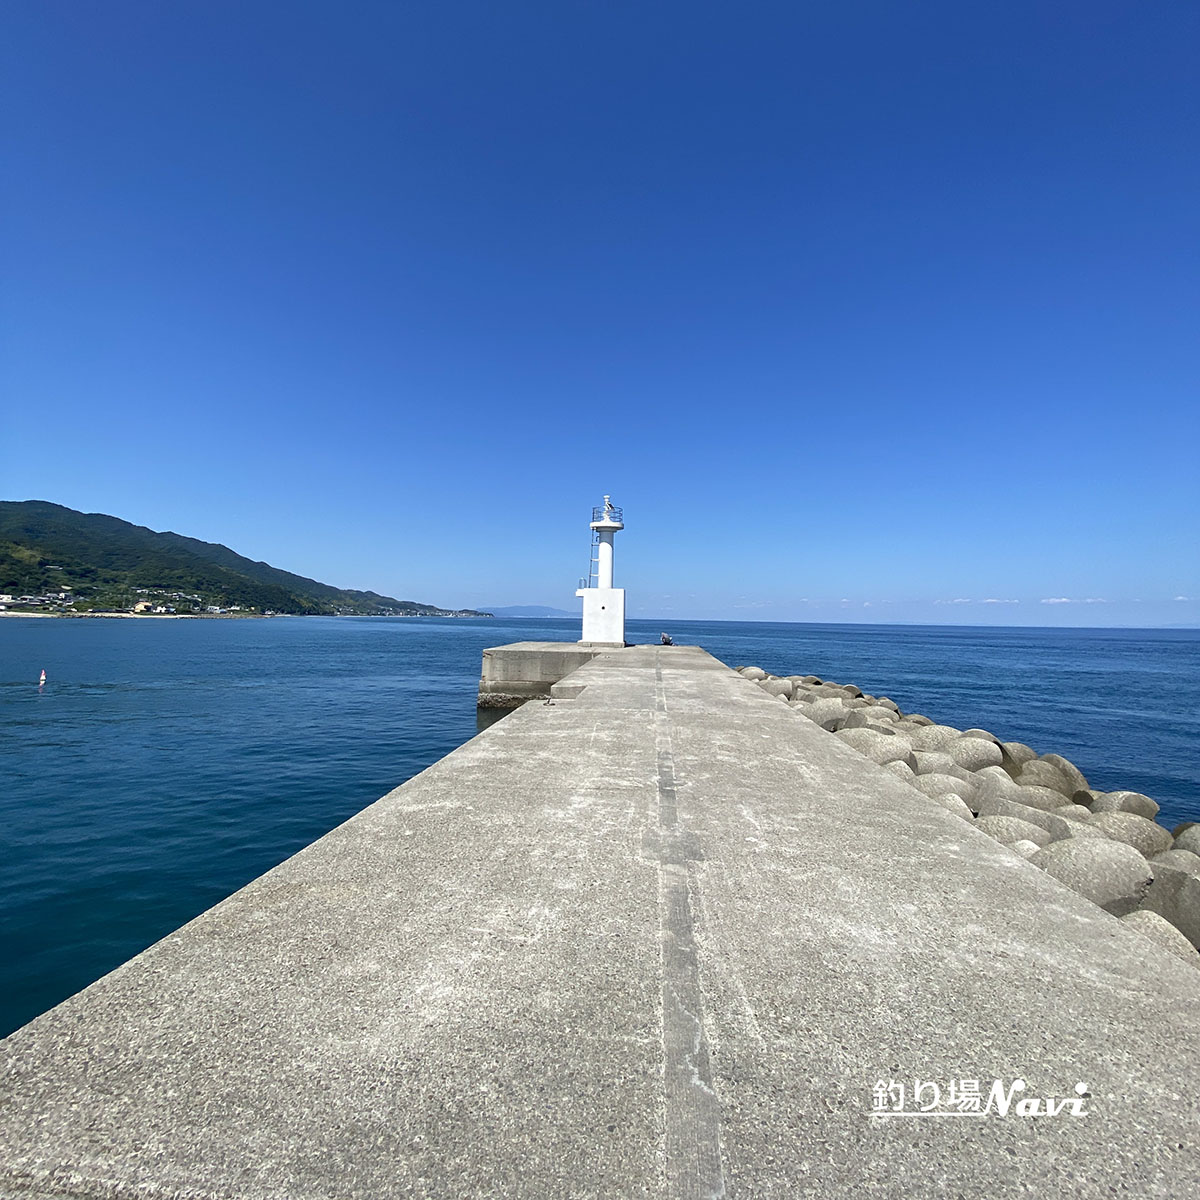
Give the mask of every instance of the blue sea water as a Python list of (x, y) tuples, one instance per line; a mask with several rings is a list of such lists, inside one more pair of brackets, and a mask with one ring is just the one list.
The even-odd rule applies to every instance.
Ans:
[[(95, 979), (335, 826), (477, 733), (475, 698), (483, 648), (526, 639), (575, 640), (578, 622), (359, 618), (280, 618), (269, 620), (0, 620), (0, 1033), (4, 1035)], [(961, 728), (976, 726), (1072, 758), (1096, 788), (1141, 790), (1161, 802), (1163, 824), (1200, 818), (1200, 631), (1074, 630), (676, 622), (668, 627), (676, 641), (701, 645), (730, 665), (754, 664), (778, 674), (811, 673), (891, 696), (903, 708)], [(658, 641), (660, 625), (634, 621), (630, 641)]]

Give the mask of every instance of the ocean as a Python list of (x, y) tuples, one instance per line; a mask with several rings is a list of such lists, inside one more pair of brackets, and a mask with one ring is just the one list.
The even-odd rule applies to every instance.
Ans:
[[(239, 888), (476, 734), (475, 698), (483, 648), (521, 640), (575, 640), (578, 621), (367, 618), (279, 618), (258, 620), (0, 619), (0, 1035), (9, 1033)], [(731, 666), (753, 664), (778, 674), (814, 674), (894, 699), (903, 708), (961, 728), (978, 727), (1072, 759), (1096, 788), (1141, 790), (1160, 801), (1164, 825), (1200, 818), (1200, 630), (1041, 629), (631, 621), (628, 640), (655, 643), (665, 627), (679, 643), (699, 644)]]

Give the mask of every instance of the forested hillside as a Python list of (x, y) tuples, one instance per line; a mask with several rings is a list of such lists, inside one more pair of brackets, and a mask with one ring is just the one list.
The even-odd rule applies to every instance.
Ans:
[[(108, 515), (83, 513), (45, 501), (0, 502), (0, 593), (16, 596), (49, 597), (69, 593), (68, 605), (77, 610), (132, 607), (136, 602), (161, 604), (178, 612), (212, 607), (259, 612), (335, 614), (451, 615), (438, 606), (336, 587), (245, 558), (227, 547), (167, 532), (155, 532)], [(487, 615), (462, 612), (454, 615)]]

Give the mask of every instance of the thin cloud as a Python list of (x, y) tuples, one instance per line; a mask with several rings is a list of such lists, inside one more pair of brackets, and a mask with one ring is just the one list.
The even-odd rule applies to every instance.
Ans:
[(1063, 597), (1055, 597), (1051, 598), (1043, 598), (1040, 602), (1043, 604), (1068, 604), (1073, 602), (1071, 598)]
[(1175, 602), (1188, 602), (1190, 598), (1182, 595), (1178, 595), (1173, 598)]
[(1021, 602), (1017, 599), (986, 598), (980, 602), (986, 604), (1018, 604)]
[(939, 599), (934, 601), (935, 604), (969, 604), (974, 602), (971, 598), (963, 598), (946, 599)]

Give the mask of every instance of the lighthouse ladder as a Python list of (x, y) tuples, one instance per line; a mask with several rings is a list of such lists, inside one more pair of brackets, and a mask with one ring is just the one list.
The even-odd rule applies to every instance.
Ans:
[(600, 536), (598, 530), (593, 529), (591, 541), (589, 573), (587, 585), (589, 588), (598, 586), (598, 574)]

